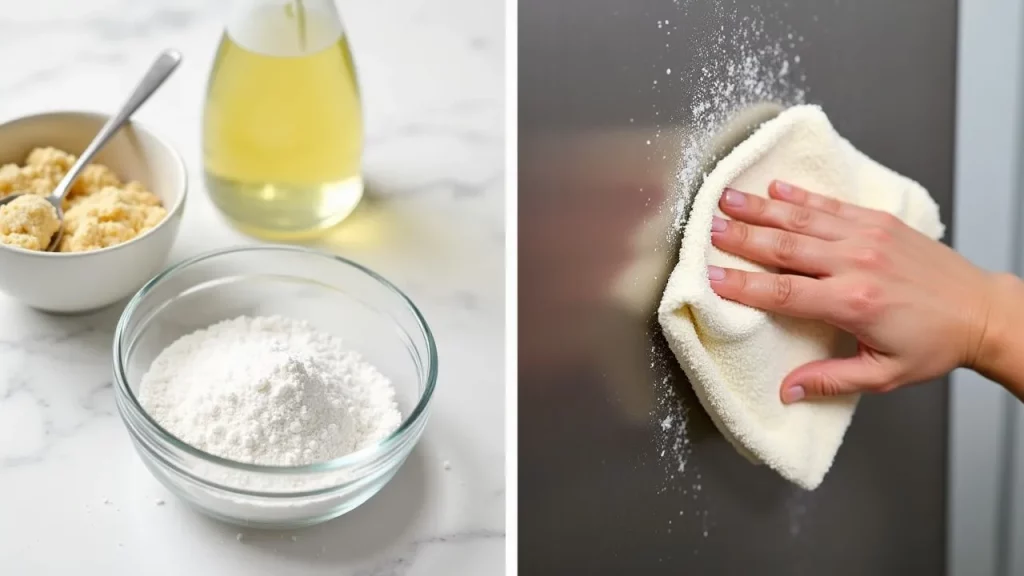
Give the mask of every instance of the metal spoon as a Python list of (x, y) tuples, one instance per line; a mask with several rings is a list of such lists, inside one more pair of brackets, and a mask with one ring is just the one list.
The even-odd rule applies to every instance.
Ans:
[[(82, 171), (95, 155), (128, 120), (131, 116), (166, 80), (181, 62), (181, 54), (174, 50), (165, 50), (159, 55), (120, 110), (106, 122), (86, 149), (82, 153), (53, 191), (46, 199), (55, 207), (61, 226), (53, 236), (46, 251), (56, 251), (62, 237), (64, 216), (61, 203)], [(16, 193), (0, 199), (1, 206), (27, 193)]]

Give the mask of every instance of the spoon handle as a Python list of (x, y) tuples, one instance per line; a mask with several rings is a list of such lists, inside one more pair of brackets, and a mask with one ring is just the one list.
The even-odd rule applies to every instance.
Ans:
[(166, 80), (177, 67), (182, 59), (180, 53), (174, 50), (165, 50), (155, 61), (118, 112), (107, 121), (57, 186), (52, 195), (57, 201), (62, 200), (79, 174), (95, 155), (132, 115)]

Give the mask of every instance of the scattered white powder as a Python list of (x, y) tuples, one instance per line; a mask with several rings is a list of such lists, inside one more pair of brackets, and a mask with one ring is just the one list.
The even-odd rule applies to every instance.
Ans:
[[(702, 27), (702, 37), (693, 39), (697, 49), (688, 65), (679, 69), (674, 66), (665, 70), (667, 75), (672, 69), (686, 87), (686, 106), (677, 111), (654, 111), (657, 118), (668, 116), (669, 126), (682, 125), (677, 153), (678, 168), (673, 192), (663, 210), (670, 212), (672, 223), (660, 246), (669, 252), (676, 250), (692, 197), (702, 182), (707, 169), (708, 153), (717, 134), (739, 112), (757, 104), (776, 103), (786, 106), (805, 102), (804, 78), (799, 70), (800, 58), (789, 54), (804, 37), (784, 28), (776, 38), (765, 30), (765, 17), (756, 7), (754, 17), (738, 15), (736, 3), (715, 1), (701, 3), (701, 14), (712, 19)], [(699, 505), (702, 489), (700, 470), (690, 460), (693, 450), (687, 431), (689, 405), (679, 395), (675, 386), (686, 385), (675, 363), (655, 324), (651, 332), (650, 365), (658, 400), (652, 415), (658, 427), (655, 449), (665, 468), (665, 482), (660, 491), (687, 494)], [(685, 515), (699, 518), (702, 534), (707, 538), (709, 526), (707, 509)], [(682, 17), (688, 17), (691, 8), (698, 8), (693, 0), (674, 0)], [(671, 41), (667, 20), (659, 20), (657, 24)], [(666, 41), (666, 51), (673, 45)], [(659, 136), (664, 127), (658, 126)]]
[(814, 507), (815, 493), (793, 487), (790, 495), (786, 498), (785, 503), (788, 519), (788, 524), (790, 536), (795, 538), (801, 535), (803, 527), (803, 521), (809, 510)]
[[(709, 26), (710, 32), (700, 40), (698, 49), (689, 67), (682, 72), (691, 92), (688, 107), (679, 115), (686, 127), (682, 135), (679, 151), (679, 163), (674, 192), (669, 202), (674, 222), (666, 238), (666, 245), (671, 246), (677, 244), (693, 194), (703, 181), (708, 151), (714, 137), (737, 112), (757, 104), (768, 102), (790, 105), (804, 102), (805, 93), (799, 84), (804, 78), (794, 76), (799, 57), (790, 58), (782, 41), (771, 39), (764, 29), (764, 18), (741, 17), (731, 8), (720, 2), (713, 2), (712, 15), (721, 26)], [(661, 422), (662, 435), (659, 441), (659, 452), (670, 458), (672, 472), (683, 473), (691, 449), (686, 433), (686, 408), (678, 398), (667, 374), (668, 362), (674, 361), (663, 344), (651, 348), (651, 364), (659, 378), (654, 383), (660, 395), (655, 415)], [(684, 13), (691, 3), (687, 0), (677, 3)], [(787, 36), (789, 48), (796, 47), (790, 31)], [(667, 21), (658, 21), (659, 27), (667, 25)]]
[(191, 333), (174, 342), (157, 357), (142, 380), (139, 397), (143, 407), (160, 424), (183, 441), (206, 452), (235, 461), (265, 465), (302, 465), (334, 459), (379, 441), (399, 427), (401, 420), (391, 382), (354, 352), (346, 349), (338, 337), (314, 330), (310, 324), (277, 316), (252, 318), (243, 316)]
[(722, 127), (738, 112), (756, 104), (771, 102), (787, 105), (803, 103), (806, 94), (800, 84), (804, 79), (802, 75), (797, 78), (795, 67), (800, 61), (798, 55), (791, 59), (782, 40), (772, 40), (765, 31), (763, 18), (736, 17), (716, 2), (715, 11), (718, 18), (731, 20), (730, 25), (720, 27), (702, 41), (692, 67), (686, 74), (693, 91), (689, 108), (682, 115), (688, 118), (688, 129), (683, 136), (680, 149), (680, 162), (674, 206), (675, 224), (671, 233), (672, 239), (677, 239), (685, 219), (691, 199), (703, 180), (706, 156), (712, 140)]
[[(687, 472), (687, 464), (692, 451), (692, 446), (687, 434), (687, 415), (689, 408), (677, 395), (670, 378), (666, 374), (656, 386), (658, 391), (657, 414), (666, 414), (660, 421), (660, 433), (657, 437), (657, 450), (666, 466), (666, 485), (661, 489), (666, 492), (670, 486), (678, 486), (677, 478)], [(671, 358), (666, 358), (662, 353), (651, 351), (658, 357), (651, 360), (655, 370), (661, 373), (669, 369), (664, 363)]]

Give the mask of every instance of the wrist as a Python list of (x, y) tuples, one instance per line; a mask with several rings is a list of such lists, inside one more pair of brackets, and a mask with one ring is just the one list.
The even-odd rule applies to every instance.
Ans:
[(1024, 306), (1024, 282), (1011, 274), (999, 273), (990, 275), (989, 286), (983, 308), (983, 312), (979, 314), (979, 324), (971, 331), (978, 335), (974, 353), (968, 360), (966, 366), (997, 382), (1008, 385), (1010, 380), (1024, 377), (1024, 350), (1022, 346), (1023, 342), (1017, 328), (1024, 321), (1021, 317)]

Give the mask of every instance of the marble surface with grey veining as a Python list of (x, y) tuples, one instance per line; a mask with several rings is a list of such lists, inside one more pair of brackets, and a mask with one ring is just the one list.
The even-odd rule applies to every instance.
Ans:
[[(422, 309), (437, 337), (442, 370), (430, 424), (421, 442), (392, 482), (366, 504), (336, 521), (292, 533), (237, 530), (194, 513), (152, 478), (136, 456), (116, 411), (111, 386), (111, 338), (123, 304), (83, 317), (41, 315), (0, 294), (0, 574), (218, 574), (487, 575), (504, 573), (504, 124), (504, 7), (498, 0), (339, 0), (363, 84), (368, 142), (364, 162), (371, 193), (354, 216), (320, 245), (372, 267), (405, 290)], [(202, 0), (41, 0), (11, 4), (0, 18), (0, 120), (51, 109), (109, 110), (119, 104), (160, 48), (176, 47), (186, 60), (165, 88), (138, 112), (138, 118), (170, 140), (186, 158), (192, 183), (183, 226), (169, 262), (214, 248), (258, 242), (231, 229), (215, 211), (202, 186), (200, 148), (201, 107), (206, 78), (225, 18), (224, 3)]]

